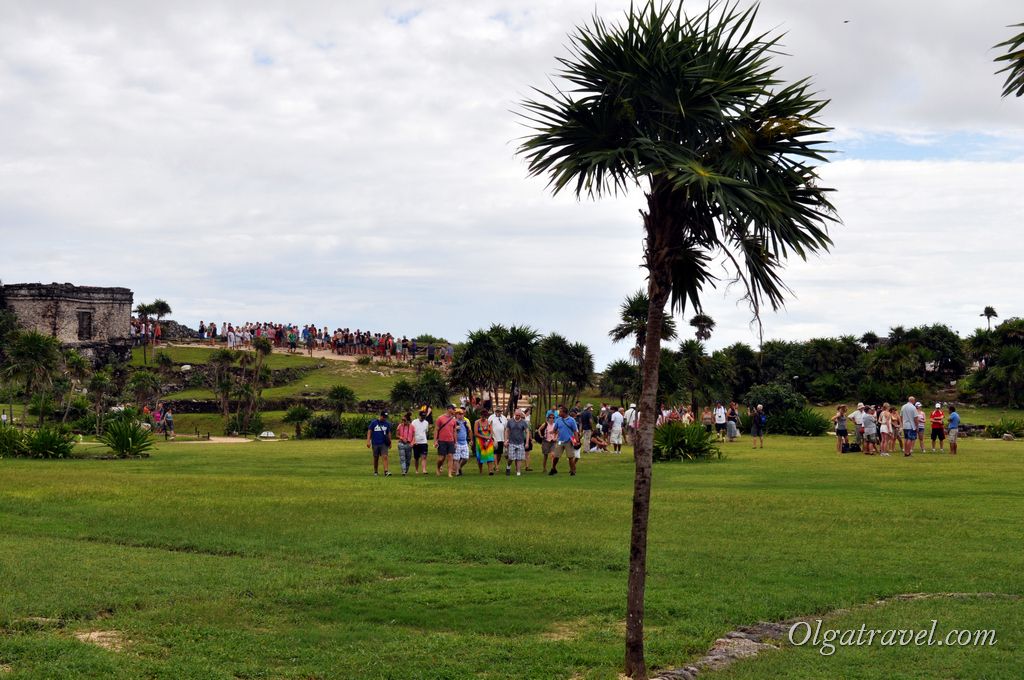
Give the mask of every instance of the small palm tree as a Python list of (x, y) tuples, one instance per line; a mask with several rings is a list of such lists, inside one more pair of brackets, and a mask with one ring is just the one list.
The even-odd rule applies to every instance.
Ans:
[(158, 298), (150, 305), (151, 312), (156, 318), (158, 324), (165, 317), (172, 313), (172, 309), (166, 301)]
[(340, 418), (344, 412), (352, 410), (358, 402), (356, 395), (350, 387), (342, 384), (339, 384), (332, 387), (328, 392), (326, 400), (330, 409)]
[(156, 311), (154, 307), (151, 303), (139, 303), (135, 309), (135, 313), (139, 318), (142, 323), (142, 343), (143, 363), (147, 364), (147, 345), (149, 341), (149, 335), (146, 329), (151, 316), (155, 315)]
[[(721, 256), (743, 289), (756, 319), (765, 303), (777, 310), (788, 291), (781, 277), (782, 262), (791, 254), (804, 258), (831, 245), (826, 228), (834, 218), (827, 190), (819, 183), (818, 166), (827, 160), (820, 136), (829, 130), (816, 120), (827, 102), (813, 95), (806, 80), (785, 84), (771, 59), (779, 51), (778, 38), (754, 30), (757, 5), (743, 11), (735, 3), (711, 2), (693, 16), (685, 15), (681, 3), (670, 5), (650, 0), (630, 7), (625, 22), (611, 26), (598, 16), (570, 36), (570, 55), (560, 59), (560, 78), (568, 85), (522, 103), (530, 133), (520, 146), (532, 176), (548, 175), (550, 189), (595, 197), (641, 188), (646, 194), (644, 253), (649, 302), (643, 356), (659, 355), (666, 303), (681, 314), (688, 303), (700, 312), (702, 291), (716, 282), (710, 267)], [(635, 448), (634, 494), (627, 601), (625, 672), (635, 678), (646, 677), (643, 624), (654, 418), (642, 418)], [(640, 412), (652, 415), (656, 408), (659, 361), (643, 361)]]
[(69, 396), (65, 401), (65, 408), (61, 423), (66, 423), (70, 410), (73, 394), (90, 375), (92, 367), (89, 361), (77, 351), (73, 349), (69, 349), (64, 352), (62, 357), (63, 361), (63, 372), (70, 382)]
[(998, 318), (996, 311), (993, 306), (986, 306), (983, 311), (979, 316), (985, 317), (987, 321), (989, 332), (991, 329), (991, 320), (994, 318)]
[[(614, 343), (630, 338), (634, 338), (634, 348), (630, 351), (631, 356), (638, 364), (642, 363), (648, 325), (649, 303), (646, 291), (639, 290), (622, 301), (620, 309), (620, 323), (613, 327), (609, 334)], [(663, 319), (661, 334), (661, 340), (668, 342), (676, 338), (676, 330), (675, 321), (670, 315)]]
[[(1006, 63), (997, 73), (1007, 73), (1002, 96), (1006, 97), (1012, 95), (1019, 97), (1024, 96), (1024, 30), (1011, 38), (995, 46), (998, 49), (1005, 49), (1005, 53), (996, 58), (996, 63)], [(1024, 23), (1009, 27), (1024, 29)]]
[(698, 313), (689, 321), (690, 325), (696, 329), (695, 336), (699, 341), (704, 342), (710, 339), (713, 330), (715, 326), (714, 320), (708, 314)]
[[(60, 343), (56, 338), (33, 331), (15, 332), (7, 347), (7, 363), (4, 370), (6, 378), (13, 382), (19, 382), (23, 386), (24, 408), (22, 422), (23, 428), (31, 398), (37, 394), (44, 395), (48, 392), (55, 376), (59, 373), (61, 361)], [(44, 409), (40, 409), (39, 416), (40, 425), (44, 416)]]
[(93, 406), (96, 418), (96, 434), (98, 435), (102, 432), (103, 426), (103, 416), (109, 395), (113, 388), (113, 381), (109, 368), (105, 368), (94, 373), (89, 380), (87, 387), (88, 394)]
[(289, 408), (284, 417), (282, 422), (295, 425), (295, 435), (296, 439), (301, 439), (301, 426), (313, 416), (313, 411), (308, 407), (302, 404), (296, 404)]

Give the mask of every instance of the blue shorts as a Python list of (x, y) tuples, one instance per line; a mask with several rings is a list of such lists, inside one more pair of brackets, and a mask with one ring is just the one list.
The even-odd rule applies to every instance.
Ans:
[(905, 439), (909, 441), (913, 441), (917, 439), (917, 429), (903, 429)]

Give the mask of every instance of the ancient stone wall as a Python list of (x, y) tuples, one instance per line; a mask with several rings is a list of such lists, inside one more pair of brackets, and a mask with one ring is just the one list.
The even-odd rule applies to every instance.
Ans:
[(115, 356), (130, 356), (130, 325), (133, 295), (130, 289), (80, 286), (53, 283), (49, 284), (11, 284), (3, 286), (3, 294), (8, 309), (14, 312), (20, 326), (55, 337), (66, 347), (73, 347), (96, 360), (104, 362)]

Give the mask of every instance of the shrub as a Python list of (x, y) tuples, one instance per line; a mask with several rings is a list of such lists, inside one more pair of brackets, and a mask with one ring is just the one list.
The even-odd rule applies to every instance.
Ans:
[(284, 424), (295, 424), (295, 430), (296, 438), (301, 438), (301, 431), (302, 425), (314, 415), (312, 410), (307, 406), (303, 404), (295, 404), (288, 409), (283, 419)]
[(17, 457), (26, 455), (27, 451), (26, 446), (25, 437), (19, 429), (10, 425), (0, 425), (0, 458), (9, 457)]
[(38, 458), (66, 458), (70, 456), (74, 447), (73, 435), (65, 429), (57, 427), (44, 427), (32, 432), (31, 430), (25, 437), (25, 445), (28, 456)]
[(43, 393), (38, 393), (33, 395), (28, 405), (27, 414), (33, 416), (39, 416), (41, 411), (45, 418), (52, 418), (56, 412), (57, 403), (47, 394)]
[(1016, 438), (1024, 437), (1024, 419), (1016, 419), (1003, 417), (995, 424), (987, 426), (987, 434), (991, 437), (996, 438), (1000, 438), (1007, 433), (1012, 435)]
[(751, 409), (761, 403), (769, 415), (781, 413), (789, 410), (803, 408), (806, 400), (788, 384), (780, 383), (770, 383), (753, 386), (745, 397), (745, 402)]
[(887, 382), (868, 379), (859, 384), (856, 399), (865, 403), (879, 405), (887, 402), (891, 404), (901, 404), (906, 401), (908, 396), (912, 394), (925, 403), (932, 400), (927, 398), (929, 391), (926, 385), (922, 382)]
[(774, 415), (769, 414), (768, 426), (773, 433), (797, 436), (819, 436), (831, 431), (831, 421), (813, 409), (805, 408), (787, 410)]
[(372, 357), (369, 355), (362, 355), (357, 358), (356, 364), (360, 366), (367, 366), (371, 365), (372, 361)]
[(342, 420), (342, 431), (340, 436), (351, 439), (361, 439), (365, 438), (371, 421), (374, 419), (369, 416), (352, 416)]
[(303, 430), (303, 438), (312, 439), (327, 439), (341, 436), (342, 432), (342, 422), (335, 414), (323, 414), (312, 417), (308, 422)]
[(106, 445), (120, 457), (138, 456), (152, 448), (153, 442), (150, 432), (146, 429), (136, 420), (122, 420), (109, 423), (103, 435), (99, 436), (99, 441)]
[(701, 424), (694, 424), (686, 425), (680, 422), (668, 422), (657, 428), (654, 435), (653, 460), (658, 461), (685, 460), (708, 460), (712, 458), (721, 458), (721, 453), (715, 434), (707, 432)]
[(806, 393), (809, 399), (815, 402), (824, 403), (834, 403), (839, 401), (845, 397), (849, 392), (850, 385), (840, 376), (834, 373), (825, 373), (820, 375), (810, 382), (807, 387)]

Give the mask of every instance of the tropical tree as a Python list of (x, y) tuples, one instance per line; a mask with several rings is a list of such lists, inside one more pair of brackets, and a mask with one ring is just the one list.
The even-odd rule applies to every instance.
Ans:
[(624, 360), (616, 360), (608, 365), (603, 374), (599, 383), (600, 393), (604, 396), (616, 397), (620, 400), (620, 405), (624, 405), (627, 398), (636, 394), (639, 383), (639, 377), (636, 365)]
[(150, 305), (151, 313), (155, 316), (158, 324), (165, 317), (172, 313), (172, 309), (166, 301), (158, 298)]
[(75, 392), (90, 375), (92, 366), (88, 360), (76, 350), (68, 349), (62, 353), (63, 373), (69, 382), (69, 388), (65, 400), (62, 423), (66, 423)]
[[(554, 194), (568, 188), (578, 196), (598, 197), (640, 186), (646, 192), (644, 262), (648, 275), (648, 309), (644, 355), (658, 353), (667, 303), (681, 314), (688, 303), (701, 312), (701, 291), (716, 282), (710, 267), (718, 255), (728, 263), (756, 318), (764, 304), (778, 309), (787, 291), (779, 267), (790, 253), (803, 258), (832, 244), (826, 230), (834, 212), (816, 170), (826, 159), (819, 136), (828, 129), (816, 121), (826, 102), (813, 96), (805, 79), (785, 85), (770, 58), (778, 51), (778, 37), (753, 32), (757, 6), (742, 10), (737, 5), (713, 2), (693, 16), (685, 14), (681, 4), (672, 6), (649, 2), (631, 7), (624, 23), (610, 25), (597, 16), (570, 36), (570, 55), (561, 59), (560, 77), (569, 85), (524, 102), (524, 116), (532, 131), (519, 146), (532, 175), (548, 175)], [(635, 477), (627, 603), (625, 671), (635, 678), (646, 677), (643, 628), (646, 557), (654, 418), (641, 418), (635, 453)], [(659, 363), (643, 362), (640, 413), (655, 413)]]
[(988, 325), (988, 330), (991, 331), (991, 320), (994, 318), (998, 318), (998, 315), (994, 307), (990, 306), (986, 306), (983, 311), (979, 316), (985, 317)]
[(157, 375), (149, 370), (138, 370), (133, 373), (126, 384), (125, 390), (140, 410), (147, 404), (154, 403), (159, 400), (161, 389), (161, 384)]
[(503, 384), (507, 373), (507, 369), (510, 363), (495, 334), (488, 330), (481, 330), (470, 332), (465, 343), (458, 346), (448, 375), (450, 385), (456, 389), (464, 390), (471, 394), (479, 388), (485, 388), (493, 393), (497, 391), (497, 386)]
[(93, 406), (96, 418), (96, 435), (101, 434), (103, 427), (103, 417), (107, 404), (109, 398), (113, 388), (113, 381), (109, 367), (104, 368), (92, 374), (87, 385), (88, 394)]
[(283, 418), (283, 423), (295, 424), (295, 435), (296, 439), (300, 439), (302, 425), (314, 415), (312, 410), (307, 406), (303, 404), (297, 404), (290, 407)]
[[(631, 350), (631, 356), (638, 364), (642, 363), (648, 328), (649, 306), (649, 299), (646, 291), (640, 290), (627, 297), (620, 307), (620, 323), (613, 327), (609, 334), (613, 342), (618, 342), (634, 337), (634, 346)], [(661, 340), (670, 341), (676, 338), (676, 330), (675, 321), (670, 315), (663, 319), (660, 335)]]
[(150, 317), (156, 314), (156, 309), (152, 303), (139, 303), (134, 310), (139, 319), (142, 323), (142, 337), (141, 342), (143, 357), (143, 364), (147, 363), (147, 347), (149, 340), (149, 335), (146, 331)]
[(709, 340), (712, 332), (715, 326), (714, 320), (708, 315), (701, 313), (694, 315), (689, 324), (696, 329), (695, 336), (698, 340), (703, 342)]
[(336, 384), (328, 392), (326, 398), (327, 403), (330, 409), (340, 418), (343, 412), (352, 410), (358, 402), (356, 395), (350, 387), (342, 384)]
[[(42, 399), (48, 394), (54, 378), (60, 372), (61, 356), (60, 343), (56, 338), (33, 331), (22, 331), (14, 333), (7, 346), (7, 362), (4, 368), (4, 374), (8, 381), (20, 384), (23, 390), (24, 408), (22, 423), (23, 428), (28, 411), (28, 404), (33, 396), (39, 395)], [(39, 425), (43, 421), (45, 410), (41, 408), (39, 412)]]
[(498, 343), (505, 356), (504, 362), (506, 379), (510, 381), (509, 390), (509, 408), (511, 412), (517, 408), (519, 399), (522, 393), (522, 386), (532, 380), (538, 368), (538, 345), (541, 336), (538, 331), (527, 325), (513, 325), (498, 336)]
[[(1020, 97), (1024, 94), (1024, 30), (1009, 39), (996, 45), (996, 49), (1004, 49), (1005, 53), (996, 58), (996, 63), (1006, 63), (997, 73), (1007, 73), (1002, 96), (1006, 97), (1013, 95)], [(1010, 27), (1024, 29), (1024, 22)]]
[(235, 384), (231, 369), (240, 356), (237, 351), (221, 348), (214, 351), (210, 356), (208, 362), (212, 369), (210, 377), (212, 390), (219, 400), (221, 413), (226, 419), (229, 415), (230, 399), (235, 390)]
[(865, 346), (868, 351), (872, 351), (879, 346), (882, 341), (880, 337), (875, 333), (871, 331), (867, 331), (860, 337), (859, 342)]

